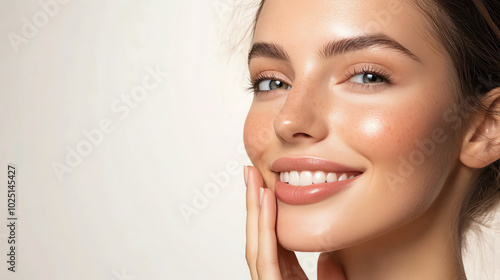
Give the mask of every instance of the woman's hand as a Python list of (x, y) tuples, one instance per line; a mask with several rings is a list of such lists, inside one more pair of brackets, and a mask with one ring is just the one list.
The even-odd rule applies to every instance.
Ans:
[[(259, 171), (255, 167), (247, 166), (245, 173), (245, 180), (247, 187), (247, 197), (246, 202), (247, 214), (246, 235), (247, 239), (246, 244), (246, 258), (251, 274), (252, 280), (273, 280), (277, 279), (290, 280), (303, 280), (307, 278), (300, 265), (294, 252), (284, 249), (277, 241), (275, 226), (276, 222), (276, 200), (273, 192), (264, 185), (263, 179)], [(345, 280), (346, 278), (342, 268), (338, 261), (328, 253), (322, 253), (318, 260), (318, 279), (339, 280)], [(261, 189), (263, 190), (262, 199), (262, 203), (259, 202)]]
[[(255, 167), (248, 166), (245, 175), (245, 179), (247, 186), (247, 197), (246, 202), (247, 214), (246, 235), (247, 239), (246, 244), (246, 258), (251, 274), (252, 280), (273, 280), (277, 279), (290, 280), (297, 280), (308, 279), (300, 266), (294, 252), (286, 250), (278, 244), (275, 230), (276, 216), (276, 200), (273, 191), (264, 186), (264, 182), (260, 173)], [(259, 204), (261, 188), (263, 191), (262, 198), (262, 202)]]

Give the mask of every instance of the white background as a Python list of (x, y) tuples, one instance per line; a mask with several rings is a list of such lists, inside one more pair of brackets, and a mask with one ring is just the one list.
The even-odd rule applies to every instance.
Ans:
[[(252, 97), (245, 88), (247, 84), (245, 55), (248, 41), (237, 44), (254, 12), (238, 0), (96, 1), (22, 1), (0, 0), (0, 171), (0, 221), (0, 279), (97, 279), (116, 280), (183, 279), (250, 279), (244, 257), (245, 235), (245, 199), (242, 166), (249, 163), (242, 147), (242, 128)], [(496, 227), (480, 238), (480, 246), (474, 243), (467, 258), (467, 270), (472, 279), (499, 279), (500, 259), (492, 254), (493, 247), (499, 254), (500, 225), (496, 221)], [(16, 206), (17, 226), (16, 274), (7, 271), (8, 236), (7, 219), (7, 164), (14, 164), (17, 168)], [(124, 113), (124, 98), (131, 96), (149, 75), (152, 68), (169, 74), (157, 80), (158, 84)], [(113, 129), (89, 145), (85, 132), (95, 132), (103, 121), (109, 122)], [(315, 254), (298, 254), (303, 265), (314, 279)], [(85, 154), (78, 159), (71, 151), (79, 150)], [(39, 3), (57, 3), (48, 9)]]

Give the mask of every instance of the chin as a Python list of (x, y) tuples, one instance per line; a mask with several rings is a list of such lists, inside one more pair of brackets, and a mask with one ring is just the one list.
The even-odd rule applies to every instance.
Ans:
[[(356, 208), (337, 207), (344, 203), (349, 204), (356, 204), (354, 203), (345, 203), (350, 200), (333, 198), (319, 203), (304, 205), (291, 205), (278, 201), (276, 231), (278, 241), (282, 247), (290, 251), (309, 252), (328, 252), (340, 250), (356, 246), (375, 239), (391, 232), (412, 221), (414, 217), (400, 213), (391, 217), (390, 212), (394, 213), (396, 209), (388, 209), (390, 213), (373, 211), (369, 212), (364, 209), (357, 211)], [(378, 214), (383, 215), (384, 219), (376, 218)]]
[(285, 228), (287, 230), (279, 230), (279, 225), (277, 225), (278, 230), (277, 235), (278, 241), (282, 247), (290, 251), (307, 252), (324, 252), (335, 251), (349, 246), (350, 241), (335, 236), (330, 232), (326, 231), (319, 234), (312, 234), (304, 228), (300, 228), (300, 225), (293, 229)]
[(347, 246), (353, 243), (351, 236), (344, 235), (342, 230), (335, 230), (332, 225), (336, 224), (333, 217), (323, 210), (321, 205), (309, 205), (293, 206), (278, 202), (278, 212), (276, 225), (277, 239), (281, 246), (288, 250), (304, 252), (322, 252), (338, 250)]

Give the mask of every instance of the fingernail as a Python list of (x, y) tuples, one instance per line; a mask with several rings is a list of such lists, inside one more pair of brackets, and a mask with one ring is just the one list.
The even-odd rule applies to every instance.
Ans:
[(244, 177), (245, 185), (247, 185), (248, 179), (248, 166), (245, 165), (244, 168)]

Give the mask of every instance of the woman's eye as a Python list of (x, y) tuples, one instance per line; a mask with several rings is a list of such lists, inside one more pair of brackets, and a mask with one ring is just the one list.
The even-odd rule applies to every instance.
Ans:
[(349, 80), (352, 82), (364, 84), (376, 84), (386, 82), (386, 80), (382, 77), (376, 74), (370, 73), (363, 73), (354, 76)]
[(259, 91), (266, 91), (282, 89), (288, 90), (292, 87), (291, 86), (283, 82), (278, 80), (267, 79), (258, 83), (258, 87), (257, 87)]

